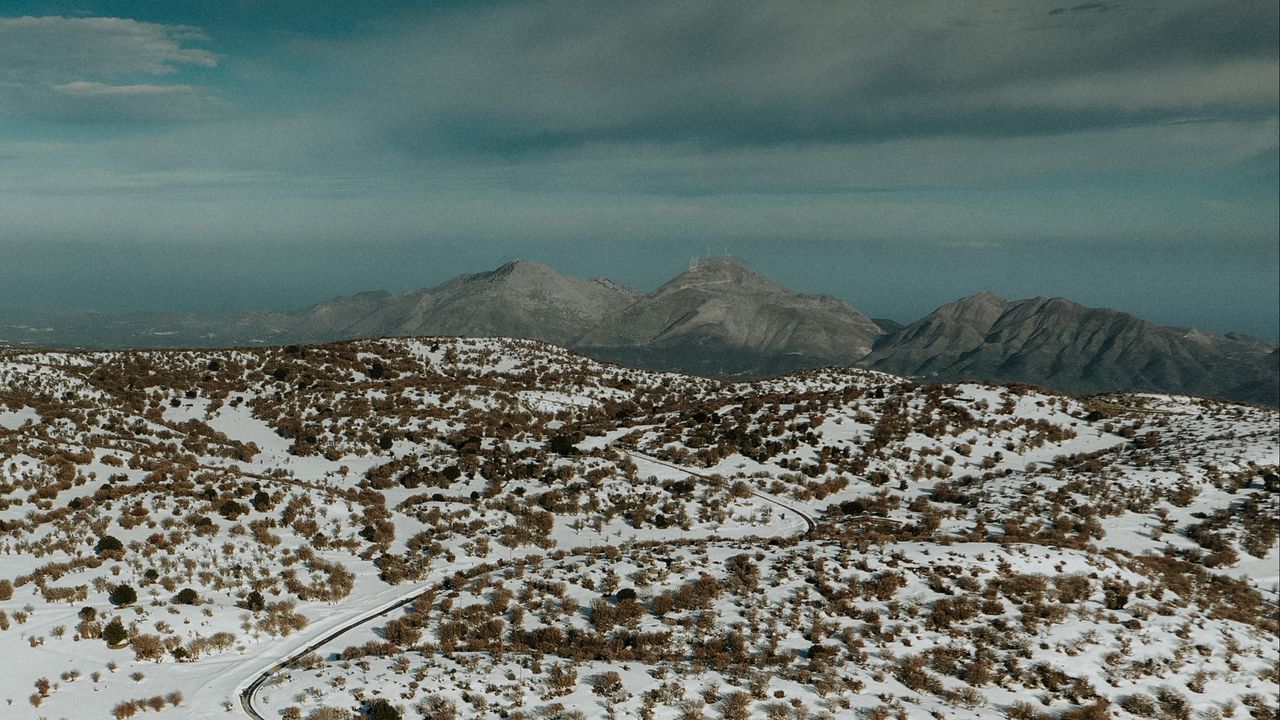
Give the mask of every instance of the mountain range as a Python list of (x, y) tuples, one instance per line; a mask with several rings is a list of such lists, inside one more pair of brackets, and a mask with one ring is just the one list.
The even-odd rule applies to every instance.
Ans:
[(943, 306), (922, 319), (883, 337), (871, 353), (858, 361), (861, 366), (899, 374), (940, 380), (985, 379), (1029, 382), (1075, 393), (1094, 393), (1118, 390), (1155, 390), (1205, 396), (1215, 396), (1275, 406), (1280, 388), (1280, 351), (1275, 347), (1241, 334), (1216, 335), (1201, 330), (1161, 326), (1116, 310), (1086, 307), (1062, 298), (1039, 298), (1011, 301), (985, 291)]
[(493, 271), (459, 276), (439, 286), (400, 293), (365, 292), (290, 311), (261, 311), (238, 315), (106, 315), (64, 312), (50, 317), (29, 309), (0, 309), (0, 343), (57, 347), (183, 347), (310, 343), (361, 337), (448, 335), (537, 339), (627, 365), (719, 376), (756, 377), (821, 366), (853, 365), (929, 380), (985, 380), (1029, 382), (1073, 393), (1144, 390), (1214, 396), (1266, 405), (1280, 405), (1280, 349), (1240, 334), (1218, 335), (1195, 329), (1161, 326), (1117, 310), (1086, 307), (1063, 298), (1008, 300), (985, 291), (951, 303), (906, 326), (871, 318), (832, 296), (796, 293), (760, 275), (735, 258), (704, 259), (648, 294), (605, 279), (569, 278), (540, 263), (517, 259)]

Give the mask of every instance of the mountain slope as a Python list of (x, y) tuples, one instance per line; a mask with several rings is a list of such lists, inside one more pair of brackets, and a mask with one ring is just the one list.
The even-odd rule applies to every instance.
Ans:
[(300, 310), (280, 312), (251, 312), (240, 318), (224, 332), (230, 335), (250, 342), (271, 338), (299, 341), (326, 339), (343, 332), (353, 324), (394, 299), (391, 293), (383, 291), (371, 291), (349, 296), (341, 296)]
[(882, 331), (870, 318), (831, 296), (798, 294), (760, 275), (736, 259), (720, 258), (705, 260), (624, 309), (605, 318), (601, 324), (575, 341), (574, 346), (585, 352), (623, 362), (654, 367), (721, 374), (759, 374), (824, 365), (851, 364), (866, 354)]
[(586, 327), (598, 322), (607, 314), (632, 302), (640, 293), (607, 280), (566, 277), (539, 263), (518, 259), (490, 272), (460, 276), (430, 290), (416, 291), (366, 317), (351, 327), (352, 334), (361, 336), (410, 335), (455, 335), (529, 338), (566, 345)]
[(430, 335), (493, 336), (536, 339), (567, 345), (586, 327), (594, 326), (608, 313), (624, 307), (640, 295), (634, 290), (607, 280), (565, 277), (543, 264), (517, 259), (493, 271), (460, 276), (438, 286), (397, 295), (370, 293), (332, 300), (300, 311), (249, 316), (241, 324), (240, 332), (252, 332), (255, 326), (264, 337), (294, 341), (314, 341), (359, 337)]
[(859, 364), (869, 368), (937, 379), (977, 378), (1033, 382), (1072, 392), (1092, 393), (1119, 390), (1156, 390), (1216, 396), (1273, 405), (1277, 402), (1277, 361), (1275, 348), (1242, 335), (1218, 336), (1198, 330), (1160, 326), (1120, 311), (1086, 307), (1062, 298), (1010, 301), (989, 293), (980, 293), (941, 307), (929, 315), (893, 334)]

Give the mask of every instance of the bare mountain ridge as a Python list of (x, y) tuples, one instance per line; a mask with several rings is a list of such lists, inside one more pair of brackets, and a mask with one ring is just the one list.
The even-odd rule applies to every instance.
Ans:
[(542, 264), (518, 259), (492, 271), (462, 275), (435, 287), (401, 293), (369, 292), (336, 298), (300, 310), (250, 313), (235, 317), (141, 315), (112, 317), (90, 314), (44, 318), (47, 322), (0, 323), (0, 343), (99, 347), (216, 346), (318, 342), (365, 337), (446, 335), (529, 338), (551, 342), (622, 364), (711, 375), (757, 377), (817, 366), (854, 365), (925, 379), (1023, 381), (1077, 393), (1147, 390), (1214, 396), (1267, 405), (1280, 405), (1280, 349), (1246, 336), (1160, 326), (1120, 311), (1086, 307), (1062, 298), (1010, 301), (987, 291), (950, 303), (904, 328), (885, 320), (875, 321), (835, 297), (795, 293), (731, 258), (703, 260), (648, 295), (606, 279), (569, 278)]
[(869, 318), (831, 296), (798, 294), (756, 273), (732, 257), (703, 260), (648, 295), (609, 280), (568, 278), (543, 264), (525, 260), (513, 261), (491, 272), (463, 275), (436, 287), (401, 294), (369, 293), (335, 299), (297, 311), (249, 314), (238, 324), (233, 335), (257, 342), (307, 342), (356, 337), (447, 335), (531, 338), (571, 347), (614, 361), (663, 369), (712, 374), (762, 375), (824, 365), (850, 365), (866, 354), (883, 331)]
[[(251, 319), (245, 331), (257, 324), (260, 332), (291, 341), (362, 337), (431, 335), (493, 336), (537, 339), (562, 345), (571, 343), (584, 329), (601, 321), (606, 315), (629, 304), (640, 295), (637, 291), (604, 279), (585, 279), (565, 277), (543, 264), (518, 259), (489, 272), (462, 275), (436, 287), (374, 298), (372, 303), (365, 303), (363, 294), (322, 303), (298, 312), (274, 313), (268, 317)], [(331, 317), (336, 321), (326, 326), (323, 320)]]
[(1271, 405), (1277, 404), (1277, 351), (1273, 346), (1237, 333), (1221, 336), (1194, 329), (1161, 326), (1116, 310), (1086, 307), (1063, 298), (1038, 298), (1010, 301), (990, 293), (980, 293), (946, 305), (888, 337), (858, 364), (869, 368), (939, 380), (986, 379), (1032, 382), (1072, 392), (1096, 393), (1117, 390), (1153, 390), (1225, 397)]
[(587, 353), (630, 364), (717, 374), (756, 374), (825, 365), (850, 365), (866, 354), (882, 331), (872, 320), (845, 303), (829, 296), (798, 294), (758, 274), (739, 261), (727, 258), (706, 259), (627, 307), (615, 313), (575, 341), (574, 346)]

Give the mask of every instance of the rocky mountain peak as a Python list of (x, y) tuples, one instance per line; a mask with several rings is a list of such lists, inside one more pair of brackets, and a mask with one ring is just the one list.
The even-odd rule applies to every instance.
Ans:
[(720, 374), (782, 372), (797, 368), (851, 363), (867, 353), (882, 330), (868, 318), (836, 298), (796, 293), (756, 273), (746, 263), (734, 257), (704, 258), (654, 292), (606, 318), (575, 342), (584, 351), (625, 363)]
[(688, 270), (678, 275), (658, 289), (655, 294), (693, 288), (717, 291), (734, 290), (744, 290), (750, 292), (786, 293), (788, 290), (751, 269), (744, 261), (733, 257), (723, 256), (695, 260)]
[(514, 259), (491, 271), (479, 273), (472, 277), (492, 281), (527, 278), (560, 278), (564, 276), (548, 266), (534, 261), (522, 259)]
[(1091, 308), (1061, 297), (1009, 301), (990, 293), (979, 293), (944, 306), (878, 343), (873, 353), (859, 361), (865, 367), (937, 380), (976, 379), (1012, 380), (1044, 384), (1072, 392), (1099, 392), (1140, 389), (1215, 395), (1275, 405), (1277, 382), (1275, 368), (1267, 365), (1265, 354), (1273, 349), (1265, 344), (1252, 345), (1202, 331), (1160, 326), (1124, 312), (1106, 308)]
[(963, 324), (975, 328), (982, 328), (983, 333), (1013, 304), (1008, 300), (990, 291), (983, 291), (939, 307), (932, 314), (913, 325), (919, 325), (929, 320)]
[(943, 306), (939, 310), (949, 309), (992, 308), (1002, 308), (1007, 306), (1011, 301), (990, 291), (985, 290), (965, 297)]

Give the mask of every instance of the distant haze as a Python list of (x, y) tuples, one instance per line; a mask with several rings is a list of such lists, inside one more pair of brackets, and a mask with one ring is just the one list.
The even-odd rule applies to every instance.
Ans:
[[(0, 245), (0, 254), (15, 261), (0, 264), (0, 305), (65, 306), (109, 312), (197, 312), (295, 308), (363, 290), (399, 291), (436, 285), (458, 274), (488, 270), (516, 256), (534, 259), (580, 277), (604, 276), (648, 292), (688, 265), (691, 256), (707, 253), (691, 242), (657, 241), (638, 246), (599, 242), (494, 242), (486, 244), (447, 242), (275, 244), (256, 248), (234, 242), (212, 246), (161, 243)], [(1216, 246), (1072, 243), (980, 247), (867, 242), (790, 244), (739, 241), (709, 247), (713, 254), (728, 249), (770, 277), (798, 291), (830, 294), (873, 316), (909, 322), (958, 297), (988, 289), (1006, 297), (1064, 296), (1089, 305), (1120, 309), (1166, 325), (1195, 326), (1219, 332), (1242, 332), (1276, 343), (1278, 333), (1275, 247), (1259, 253), (1225, 252)]]
[(577, 276), (603, 275), (648, 291), (700, 254), (733, 254), (796, 290), (829, 293), (874, 316), (909, 320), (957, 297), (987, 289), (1012, 298), (1061, 295), (1092, 306), (1115, 307), (1159, 322), (1280, 339), (1280, 11), (1275, 2), (1192, 0), (883, 2), (748, 0), (613, 3), (584, 0), (371, 0), (362, 3), (208, 2), (193, 0), (0, 0), (0, 305), (66, 305), (101, 310), (203, 311), (293, 307), (360, 290), (421, 288), (516, 258), (535, 259)]

